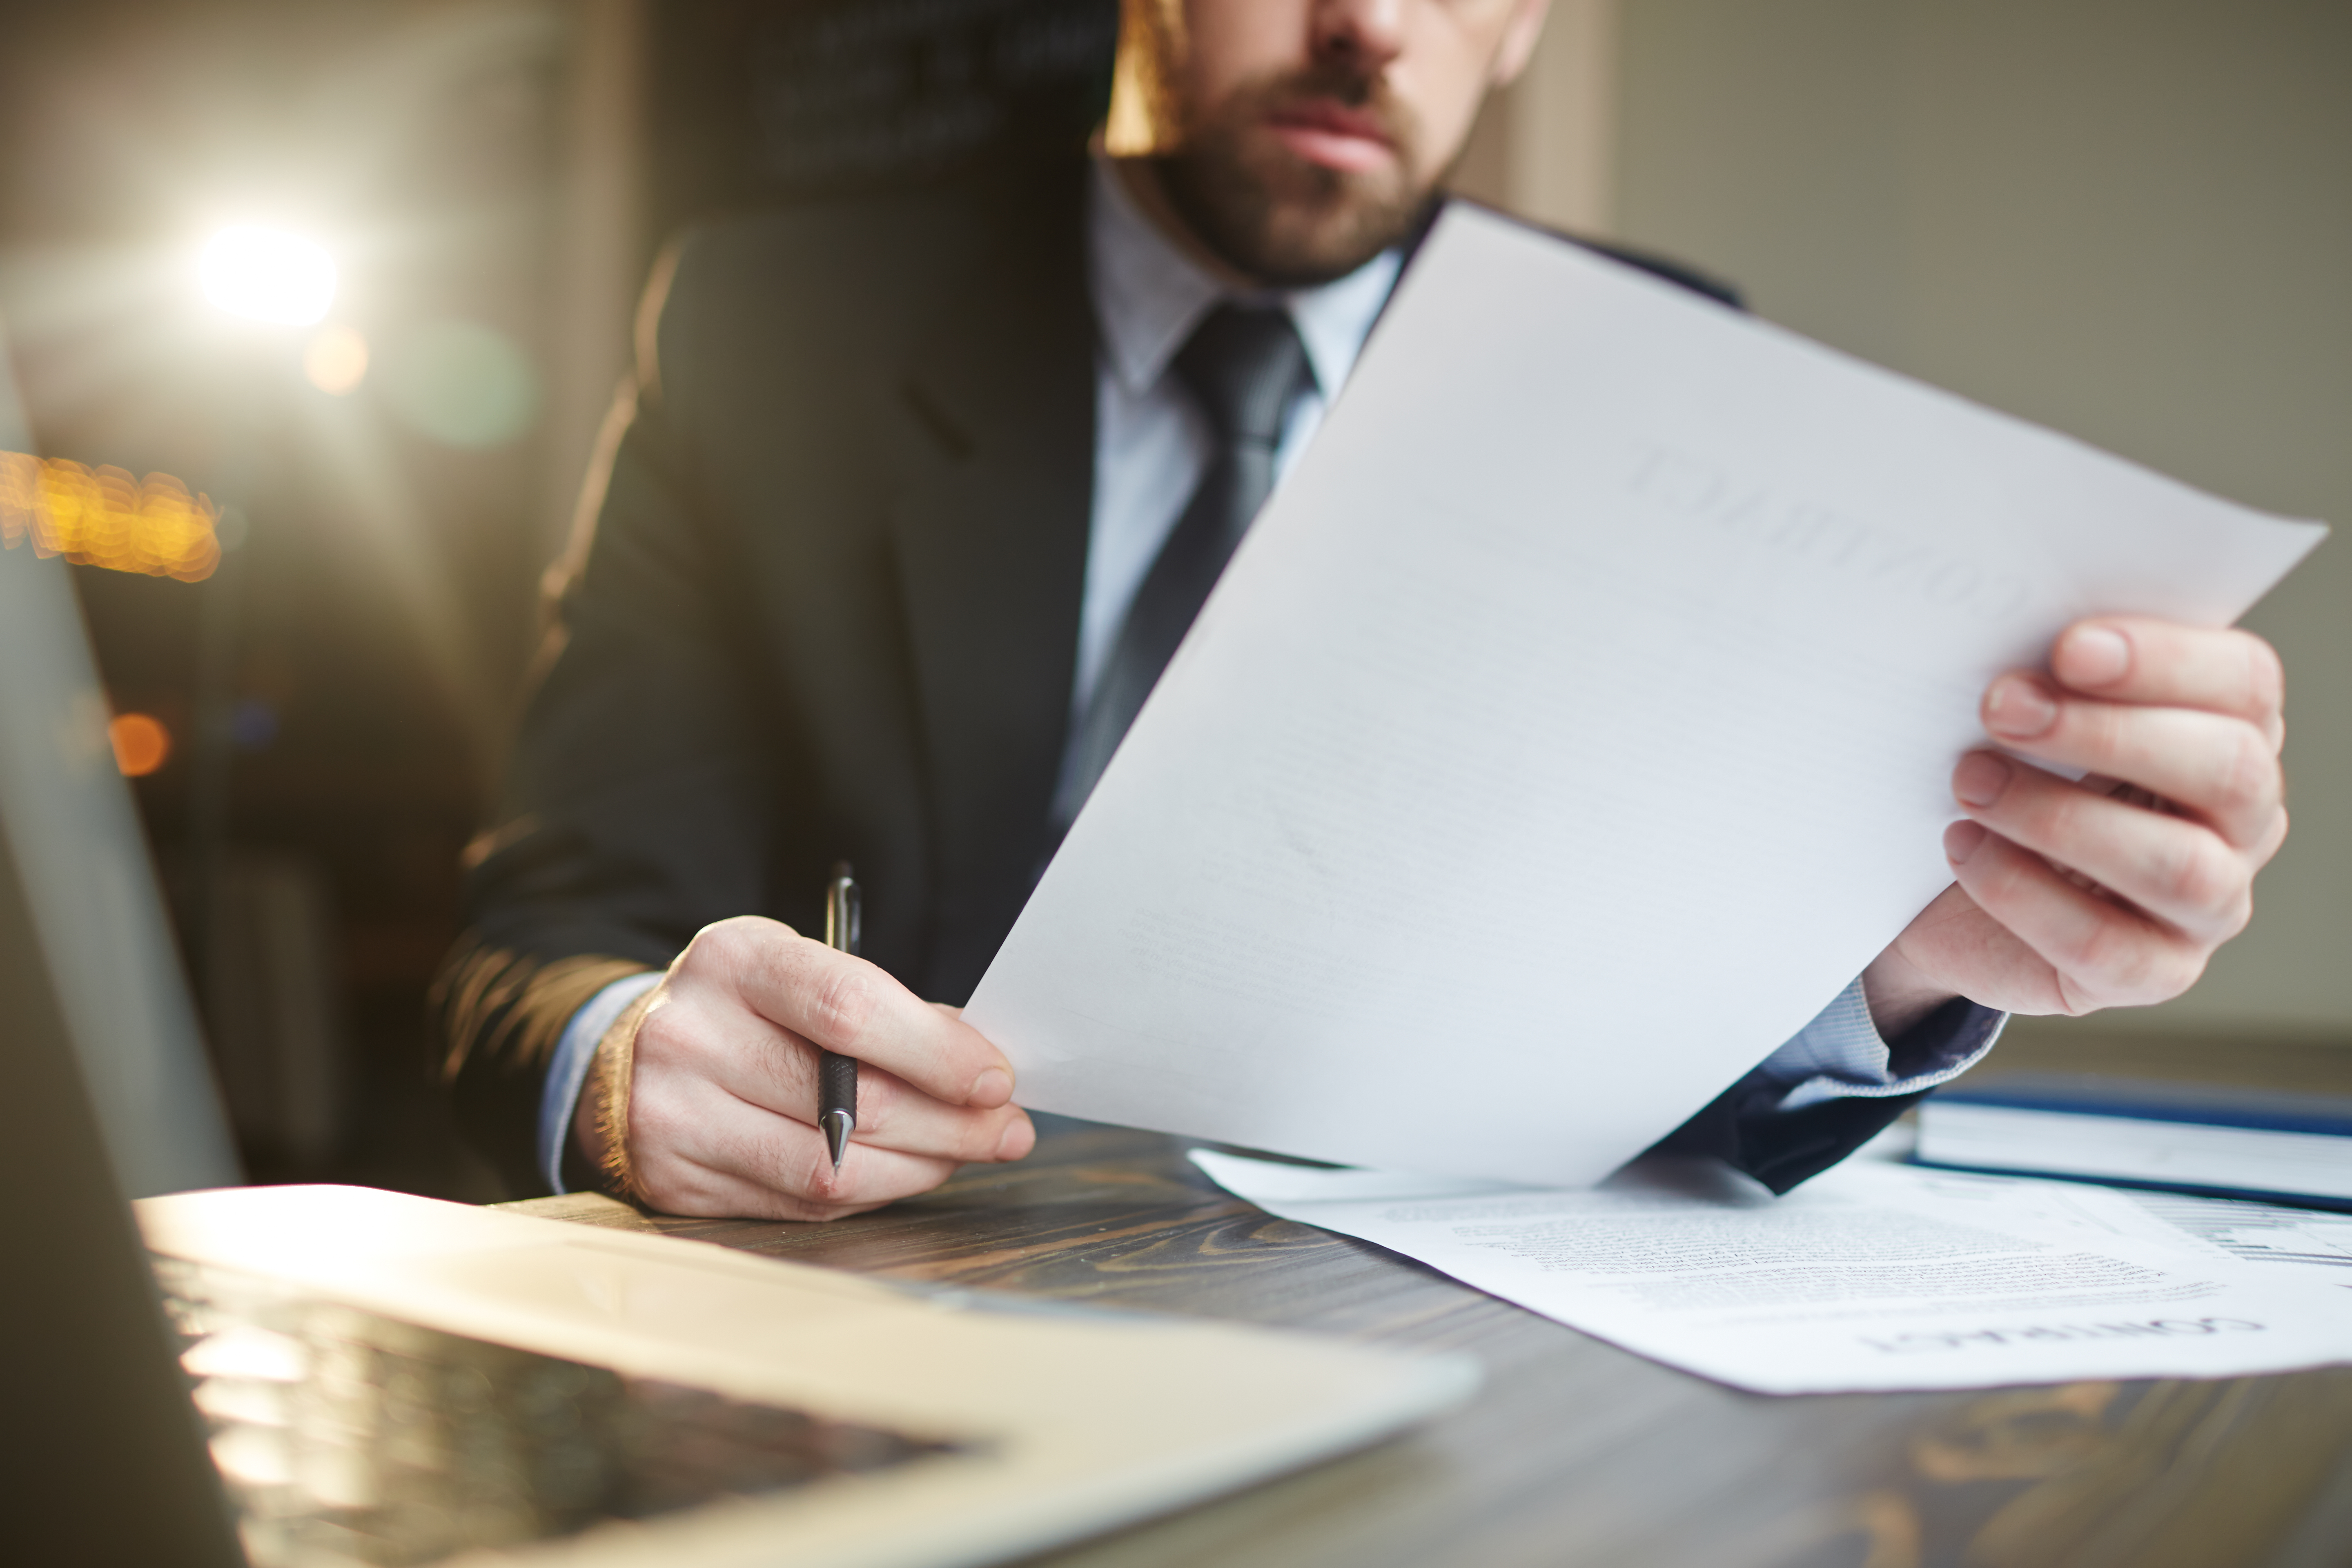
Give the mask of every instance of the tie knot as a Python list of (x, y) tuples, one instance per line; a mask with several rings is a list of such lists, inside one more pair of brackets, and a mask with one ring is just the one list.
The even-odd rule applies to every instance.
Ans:
[(1287, 311), (1278, 307), (1225, 302), (1205, 316), (1175, 358), (1173, 368), (1196, 397), (1217, 434), (1228, 442), (1274, 446), (1279, 439), (1285, 416), (1294, 395), (1308, 383), (1309, 372), (1305, 349)]

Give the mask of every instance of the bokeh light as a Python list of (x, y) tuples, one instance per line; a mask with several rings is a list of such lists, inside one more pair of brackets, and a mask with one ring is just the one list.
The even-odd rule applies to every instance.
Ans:
[(126, 777), (142, 777), (157, 772), (168, 758), (172, 749), (170, 733), (162, 722), (151, 715), (134, 712), (116, 716), (108, 723), (108, 734), (120, 772)]
[(182, 481), (169, 475), (151, 472), (142, 482), (120, 468), (102, 466), (93, 469), (68, 459), (43, 459), (27, 454), (0, 452), (0, 545), (30, 544), (40, 556), (62, 555), (74, 563), (194, 582), (210, 576), (222, 553), (216, 529), (219, 514), (206, 496), (192, 495)]
[(385, 342), (380, 377), (381, 393), (392, 412), (412, 428), (441, 445), (482, 451), (504, 446), (529, 431), (541, 411), (540, 381), (526, 353), (508, 336), (478, 322), (445, 319), (425, 323), (398, 339)]
[(229, 722), (230, 738), (240, 751), (254, 752), (266, 751), (276, 740), (281, 728), (277, 710), (268, 702), (257, 697), (247, 697), (238, 701), (232, 711)]
[(199, 276), (206, 299), (224, 310), (254, 320), (289, 325), (312, 325), (324, 318), (335, 297), (338, 273), (331, 258), (318, 243), (286, 232), (239, 225), (218, 232), (205, 246), (199, 261)]
[(337, 396), (348, 395), (358, 387), (369, 368), (368, 342), (355, 329), (338, 323), (322, 327), (310, 337), (304, 350), (303, 365), (307, 378), (318, 390)]

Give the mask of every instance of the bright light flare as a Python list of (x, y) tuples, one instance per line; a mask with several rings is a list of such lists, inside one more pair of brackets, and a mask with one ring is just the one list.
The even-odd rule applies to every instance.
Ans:
[(323, 319), (336, 297), (337, 269), (324, 247), (297, 235), (248, 226), (223, 229), (206, 243), (199, 261), (199, 276), (205, 297), (223, 310), (250, 319), (285, 325), (312, 325)]

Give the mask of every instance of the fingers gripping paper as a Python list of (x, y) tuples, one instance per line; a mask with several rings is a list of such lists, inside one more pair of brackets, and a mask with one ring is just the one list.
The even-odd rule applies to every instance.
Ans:
[(1863, 364), (1501, 219), (1456, 206), (1433, 234), (1315, 445), (1245, 540), (982, 983), (967, 1016), (1013, 1057), (1026, 1105), (1336, 1161), (1567, 1184), (1594, 1181), (1689, 1116), (1807, 1022), (1950, 879), (1939, 850), (1952, 763), (1980, 735), (1977, 700), (2000, 668), (2041, 662), (2052, 636), (2084, 613), (2134, 610), (2216, 626), (2232, 621), (2317, 541), (2321, 529), (2264, 518), (2055, 436)]

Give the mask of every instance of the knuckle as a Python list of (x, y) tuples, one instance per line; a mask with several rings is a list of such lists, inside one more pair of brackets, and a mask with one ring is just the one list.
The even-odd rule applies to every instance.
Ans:
[(2184, 991), (2196, 976), (2197, 969), (2184, 964), (2175, 945), (2167, 943), (2147, 952), (2131, 972), (2126, 993), (2133, 1005), (2146, 1005), (2170, 999)]
[(2094, 771), (2106, 771), (2095, 764), (2116, 758), (2124, 741), (2123, 729), (2128, 710), (2117, 704), (2076, 700), (2064, 703), (2065, 725), (2070, 731), (2074, 751), (2095, 761)]
[(2164, 858), (2165, 862), (2158, 876), (2158, 891), (2172, 907), (2184, 910), (2221, 911), (2242, 891), (2242, 879), (2237, 859), (2202, 831), (2183, 835)]
[(855, 961), (824, 964), (819, 970), (809, 998), (819, 1032), (826, 1044), (843, 1047), (860, 1041), (876, 1011), (877, 998), (869, 966)]
[(2084, 995), (2080, 990), (2078, 983), (2062, 973), (2057, 981), (2057, 1003), (2053, 1011), (2058, 1016), (2069, 1017), (2083, 1017), (2107, 1005), (2105, 1002)]
[(2151, 968), (2149, 1002), (2160, 1002), (2182, 994), (2200, 978), (2207, 962), (2208, 951), (2180, 943), (2168, 944), (2163, 957)]
[(2161, 961), (2147, 930), (2113, 915), (2102, 915), (2077, 945), (2072, 969), (2085, 998), (2098, 997), (2084, 1008), (2136, 1002), (2148, 996)]
[(2168, 1000), (2183, 993), (2202, 972), (2202, 960), (2181, 944), (2153, 939), (2144, 933), (2137, 933), (2138, 940), (2116, 943), (2121, 958), (2108, 984), (2116, 1005), (2147, 1005)]
[(2038, 779), (2027, 811), (2032, 828), (2042, 846), (2063, 854), (2057, 847), (2078, 845), (2086, 832), (2097, 826), (2092, 816), (2104, 803), (2075, 784)]
[(777, 922), (755, 916), (736, 916), (709, 924), (698, 931), (686, 948), (687, 960), (730, 971), (756, 960), (780, 929)]
[(2101, 991), (2113, 990), (2130, 963), (2129, 955), (2119, 952), (2116, 933), (2111, 921), (2098, 919), (2071, 944), (2062, 966), (2068, 974), (2086, 989), (2094, 987)]
[(2283, 846), (2289, 834), (2290, 825), (2290, 814), (2283, 806), (2275, 813), (2263, 836), (2252, 847), (2254, 864), (2258, 866), (2267, 863)]
[(2252, 921), (2252, 903), (2250, 887), (2242, 889), (2221, 912), (2219, 921), (2219, 941), (2225, 942), (2242, 933)]
[(2247, 728), (2229, 748), (2215, 785), (2214, 811), (2226, 819), (2251, 822), (2264, 818), (2278, 807), (2282, 794), (2282, 775), (2276, 758), (2260, 733)]
[(2007, 907), (2031, 889), (2033, 877), (2022, 856), (2013, 851), (1998, 835), (1989, 837), (1963, 868), (1971, 895), (1984, 907)]
[(660, 1063), (673, 1061), (687, 1055), (692, 1047), (694, 1032), (685, 1010), (674, 1005), (656, 1006), (644, 1015), (638, 1023), (632, 1047), (635, 1063), (641, 1068), (648, 1062)]
[(731, 920), (712, 923), (698, 930), (689, 941), (681, 958), (682, 966), (691, 969), (729, 966), (741, 948), (741, 933), (738, 921)]

